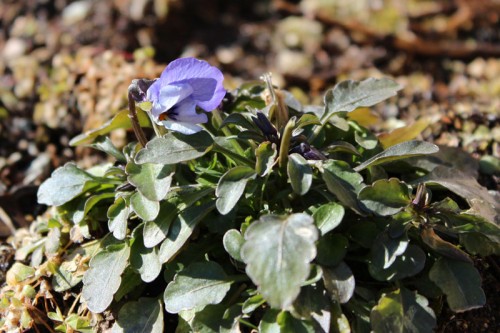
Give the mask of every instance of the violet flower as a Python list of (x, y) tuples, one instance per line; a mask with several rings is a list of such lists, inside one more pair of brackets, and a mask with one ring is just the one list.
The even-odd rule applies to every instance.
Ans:
[(161, 74), (160, 78), (155, 81), (147, 90), (147, 100), (152, 102), (152, 106), (151, 113), (155, 122), (166, 127), (167, 129), (185, 134), (193, 134), (203, 129), (196, 124), (205, 123), (208, 121), (206, 113), (197, 113), (196, 106), (208, 112), (217, 108), (225, 95), (226, 91), (222, 86), (223, 76), (220, 70), (204, 61), (193, 58), (180, 58), (170, 63)]

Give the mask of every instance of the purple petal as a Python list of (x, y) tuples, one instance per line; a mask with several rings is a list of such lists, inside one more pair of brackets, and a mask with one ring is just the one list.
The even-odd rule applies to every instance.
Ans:
[(193, 92), (192, 87), (188, 84), (179, 84), (175, 85), (169, 85), (160, 87), (159, 91), (155, 99), (152, 95), (157, 92), (156, 88), (150, 92), (148, 89), (148, 98), (153, 104), (151, 112), (154, 117), (157, 118), (163, 113), (167, 111), (176, 105), (180, 103)]
[(180, 122), (168, 120), (164, 120), (166, 121), (161, 121), (161, 125), (172, 131), (179, 132), (188, 135), (196, 133), (203, 129), (199, 126), (195, 124), (189, 123)]
[(196, 111), (196, 106), (195, 102), (190, 99), (186, 99), (174, 108), (172, 116), (170, 117), (172, 120), (187, 123), (191, 123), (195, 124), (200, 123), (206, 123), (208, 120), (207, 114), (203, 113), (198, 114)]
[(192, 98), (195, 100), (197, 105), (206, 111), (210, 111), (216, 108), (222, 100), (226, 92), (222, 84), (223, 80), (223, 76), (219, 69), (210, 65), (205, 61), (200, 60), (193, 58), (181, 58), (170, 63), (163, 72), (159, 80), (162, 85), (166, 85), (178, 83), (187, 83), (192, 86), (193, 90)]

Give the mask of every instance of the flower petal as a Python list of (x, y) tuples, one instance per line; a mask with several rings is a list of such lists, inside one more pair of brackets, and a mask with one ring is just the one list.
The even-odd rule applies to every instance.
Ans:
[[(154, 86), (153, 90), (149, 89), (148, 90), (148, 100), (153, 101), (153, 106), (151, 111), (153, 116), (156, 118), (158, 118), (160, 114), (165, 112), (184, 100), (187, 96), (191, 95), (193, 91), (191, 86), (188, 84), (177, 84), (171, 85), (161, 86), (159, 90), (157, 98), (150, 98), (150, 90), (151, 90), (151, 95), (158, 89)], [(155, 82), (152, 87), (157, 83)]]
[(196, 105), (194, 101), (190, 98), (185, 100), (180, 103), (172, 110), (172, 114), (170, 118), (175, 121), (191, 123), (197, 124), (198, 123), (205, 123), (209, 120), (205, 113), (196, 113)]
[(178, 132), (183, 134), (190, 135), (199, 132), (203, 128), (195, 124), (182, 122), (173, 121), (169, 120), (164, 120), (166, 121), (161, 121), (161, 125), (172, 131)]
[(187, 83), (192, 86), (193, 92), (192, 96), (198, 106), (207, 111), (215, 109), (221, 102), (226, 92), (222, 84), (223, 80), (223, 76), (220, 70), (204, 61), (193, 58), (183, 58), (172, 61), (163, 72), (159, 80), (162, 85), (168, 85), (176, 83)]

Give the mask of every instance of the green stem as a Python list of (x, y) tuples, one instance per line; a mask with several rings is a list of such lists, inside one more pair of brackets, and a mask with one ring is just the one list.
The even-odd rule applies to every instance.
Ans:
[(255, 162), (251, 160), (246, 157), (236, 153), (221, 146), (216, 144), (214, 144), (214, 146), (213, 150), (217, 152), (221, 153), (229, 157), (234, 160), (247, 165), (253, 168), (255, 167)]
[[(225, 126), (221, 128), (223, 121), (220, 111), (216, 109), (212, 111), (212, 114), (214, 118), (216, 124), (226, 137), (228, 137), (232, 136), (232, 134), (230, 130)], [(244, 155), (244, 151), (241, 146), (240, 146), (236, 140), (230, 140), (231, 145), (232, 145), (236, 152), (240, 155)]]
[(284, 129), (283, 134), (281, 141), (279, 155), (279, 164), (280, 168), (285, 167), (288, 161), (288, 153), (292, 136), (292, 133), (296, 123), (295, 120), (297, 119), (293, 116), (288, 122)]

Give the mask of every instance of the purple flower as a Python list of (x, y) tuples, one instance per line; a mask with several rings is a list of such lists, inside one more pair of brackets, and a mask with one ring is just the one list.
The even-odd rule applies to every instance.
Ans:
[(210, 65), (204, 61), (193, 58), (182, 58), (174, 61), (169, 64), (162, 73), (160, 78), (151, 85), (147, 91), (147, 100), (152, 102), (152, 106), (151, 113), (155, 122), (166, 127), (167, 129), (185, 134), (193, 134), (203, 129), (196, 124), (208, 122), (207, 116), (204, 112), (198, 113), (195, 108), (197, 107), (209, 112), (217, 108), (225, 95), (226, 91), (222, 86), (223, 76), (220, 70)]

